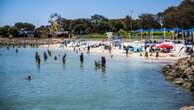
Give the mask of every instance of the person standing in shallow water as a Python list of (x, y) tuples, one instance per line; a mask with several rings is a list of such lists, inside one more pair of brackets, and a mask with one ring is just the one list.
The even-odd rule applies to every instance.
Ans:
[(101, 66), (104, 67), (106, 66), (106, 59), (103, 55), (101, 58)]
[(54, 58), (55, 62), (57, 60), (57, 56), (55, 56)]
[(100, 60), (96, 60), (94, 61), (95, 69), (99, 69), (101, 67)]
[(39, 56), (37, 50), (35, 53), (35, 58), (37, 61)]
[(16, 53), (18, 53), (18, 49), (16, 47)]
[(43, 54), (44, 56), (44, 60), (48, 60), (46, 59), (48, 58), (46, 53), (45, 50)]
[(32, 76), (31, 75), (27, 75), (29, 76), (25, 77), (26, 80), (31, 81), (32, 80)]
[(63, 61), (63, 64), (67, 63), (66, 62), (66, 52), (63, 56), (63, 60), (62, 58)]
[(35, 54), (35, 58), (37, 63), (40, 64), (41, 61), (40, 56), (36, 50)]
[(80, 61), (82, 64), (84, 60), (84, 56), (83, 53), (81, 53), (80, 57)]
[(9, 50), (9, 44), (7, 47), (7, 50)]
[(51, 52), (52, 51), (48, 50), (47, 51), (49, 55), (50, 56), (51, 56)]
[(87, 49), (87, 53), (90, 53), (90, 46), (88, 45)]

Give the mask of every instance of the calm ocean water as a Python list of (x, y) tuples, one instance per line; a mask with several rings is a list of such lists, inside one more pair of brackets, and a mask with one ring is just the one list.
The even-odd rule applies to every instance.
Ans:
[[(52, 51), (52, 57), (49, 57), (47, 61), (43, 61), (43, 53), (44, 49), (20, 48), (17, 54), (14, 49), (7, 50), (6, 48), (0, 48), (0, 110), (176, 110), (185, 105), (190, 105), (194, 103), (194, 94), (191, 92), (176, 86), (164, 80), (164, 78), (160, 72), (161, 67), (165, 64), (156, 61), (152, 62), (140, 59), (127, 58), (123, 57), (112, 57), (114, 58), (107, 57), (107, 64), (106, 68), (102, 70), (100, 69), (96, 70), (94, 66), (94, 60), (100, 59), (100, 55), (91, 54), (89, 55), (84, 52), (84, 62), (81, 66), (79, 60), (79, 55), (69, 51), (61, 51), (63, 50)], [(40, 67), (37, 66), (34, 57), (35, 51), (39, 52), (41, 56), (41, 62)], [(62, 55), (66, 52), (67, 54), (67, 64), (62, 64)], [(32, 75), (32, 81), (25, 80), (25, 77), (30, 74)], [(58, 56), (58, 60), (54, 62), (54, 55)]]

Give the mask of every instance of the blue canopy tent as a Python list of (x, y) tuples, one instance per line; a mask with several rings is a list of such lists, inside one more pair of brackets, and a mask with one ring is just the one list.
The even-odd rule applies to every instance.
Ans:
[(194, 28), (192, 28), (187, 31), (194, 32)]
[[(177, 39), (177, 38), (180, 34), (184, 35), (185, 42), (186, 41), (188, 36), (190, 36), (194, 37), (194, 32), (194, 28), (188, 29), (189, 30), (184, 30), (180, 28), (176, 27), (177, 28), (167, 28), (153, 29), (139, 29), (134, 32), (147, 32), (151, 33), (156, 32), (164, 32), (164, 34), (165, 36), (165, 32), (172, 32), (177, 33), (177, 36), (173, 38), (175, 39), (173, 40)], [(161, 36), (161, 40), (164, 40), (164, 36), (163, 36)], [(193, 44), (194, 42), (194, 38), (193, 39)]]
[(194, 28), (193, 28), (186, 30), (182, 30), (182, 33), (184, 38), (184, 42), (186, 46), (189, 45), (190, 45), (190, 46), (194, 44)]
[(152, 34), (154, 32), (164, 32), (164, 35), (162, 36), (160, 36), (160, 40), (161, 42), (164, 41), (165, 37), (165, 32), (168, 32), (172, 30), (168, 28), (160, 28), (158, 29), (153, 29), (151, 30)]
[(176, 33), (182, 32), (183, 30), (183, 29), (176, 27), (178, 28), (171, 28), (170, 31), (172, 31)]
[(162, 32), (167, 31), (171, 31), (171, 29), (169, 28), (162, 28), (158, 29), (154, 29), (154, 32)]
[[(158, 32), (169, 31), (180, 32), (185, 31), (183, 29), (179, 28), (162, 28), (158, 29), (139, 29), (134, 32), (152, 32), (150, 31), (154, 32)], [(194, 31), (194, 28), (188, 30), (193, 31)]]
[(163, 30), (163, 28), (159, 29), (152, 29), (152, 32), (162, 32)]
[[(146, 32), (150, 33), (150, 36), (153, 36), (153, 32), (159, 32), (168, 31), (170, 29), (165, 28), (162, 28), (158, 29), (139, 29), (134, 32)], [(161, 41), (163, 39), (165, 39), (161, 37)], [(150, 40), (150, 37), (149, 38)]]
[[(194, 30), (194, 28), (192, 28), (188, 30), (184, 30), (180, 28), (176, 27), (177, 28), (166, 28), (152, 29), (139, 29), (134, 32), (147, 32), (151, 33), (156, 32), (164, 32), (164, 34), (165, 36), (165, 32), (171, 32), (178, 33), (182, 32), (180, 33), (188, 31), (193, 32)], [(164, 39), (164, 36), (162, 36), (161, 35), (161, 40)]]
[(149, 29), (142, 29), (142, 28), (137, 30), (134, 32), (141, 33), (141, 40), (142, 38), (142, 33), (150, 33), (152, 31)]
[(184, 33), (191, 37), (191, 40), (190, 41), (193, 46), (194, 42), (194, 28), (190, 28), (192, 29), (189, 29)]
[(150, 29), (139, 29), (134, 32), (150, 32), (152, 30)]

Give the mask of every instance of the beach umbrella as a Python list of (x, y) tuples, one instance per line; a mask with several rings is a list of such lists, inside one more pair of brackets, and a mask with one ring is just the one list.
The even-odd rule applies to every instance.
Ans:
[(172, 44), (168, 42), (163, 42), (165, 43), (157, 44), (156, 47), (159, 48), (166, 49), (173, 48)]

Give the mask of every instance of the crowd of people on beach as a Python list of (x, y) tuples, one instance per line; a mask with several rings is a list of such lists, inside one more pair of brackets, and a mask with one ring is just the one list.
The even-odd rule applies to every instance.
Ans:
[[(145, 52), (144, 50), (144, 55), (147, 59), (150, 55), (151, 57), (155, 52), (155, 57), (158, 58), (159, 57), (160, 49), (156, 48), (152, 46), (148, 47), (145, 46), (144, 48)], [(140, 56), (142, 56), (141, 54)]]
[[(132, 55), (133, 53), (137, 53), (141, 56), (145, 57), (146, 58), (157, 58), (161, 56), (159, 55), (165, 55), (159, 53), (170, 53), (173, 47), (172, 46), (172, 42), (164, 42), (158, 43), (159, 42), (154, 41), (150, 41), (147, 45), (146, 42), (142, 42), (136, 41), (130, 42), (112, 41), (106, 40), (108, 41), (68, 41), (71, 43), (64, 43), (65, 47), (73, 48), (73, 49), (77, 54), (80, 50), (85, 49), (83, 50), (87, 49), (87, 53), (89, 53), (92, 47), (92, 51), (98, 50), (102, 50), (102, 52), (107, 51), (110, 55), (112, 58), (115, 53), (117, 54), (121, 54), (125, 53), (126, 56)], [(163, 43), (164, 43), (165, 47), (166, 45), (170, 47), (168, 47), (166, 48), (157, 46), (158, 44), (163, 45)], [(165, 44), (165, 43), (169, 43), (167, 44)], [(70, 44), (72, 45), (69, 45)], [(76, 49), (77, 48), (79, 49)]]

